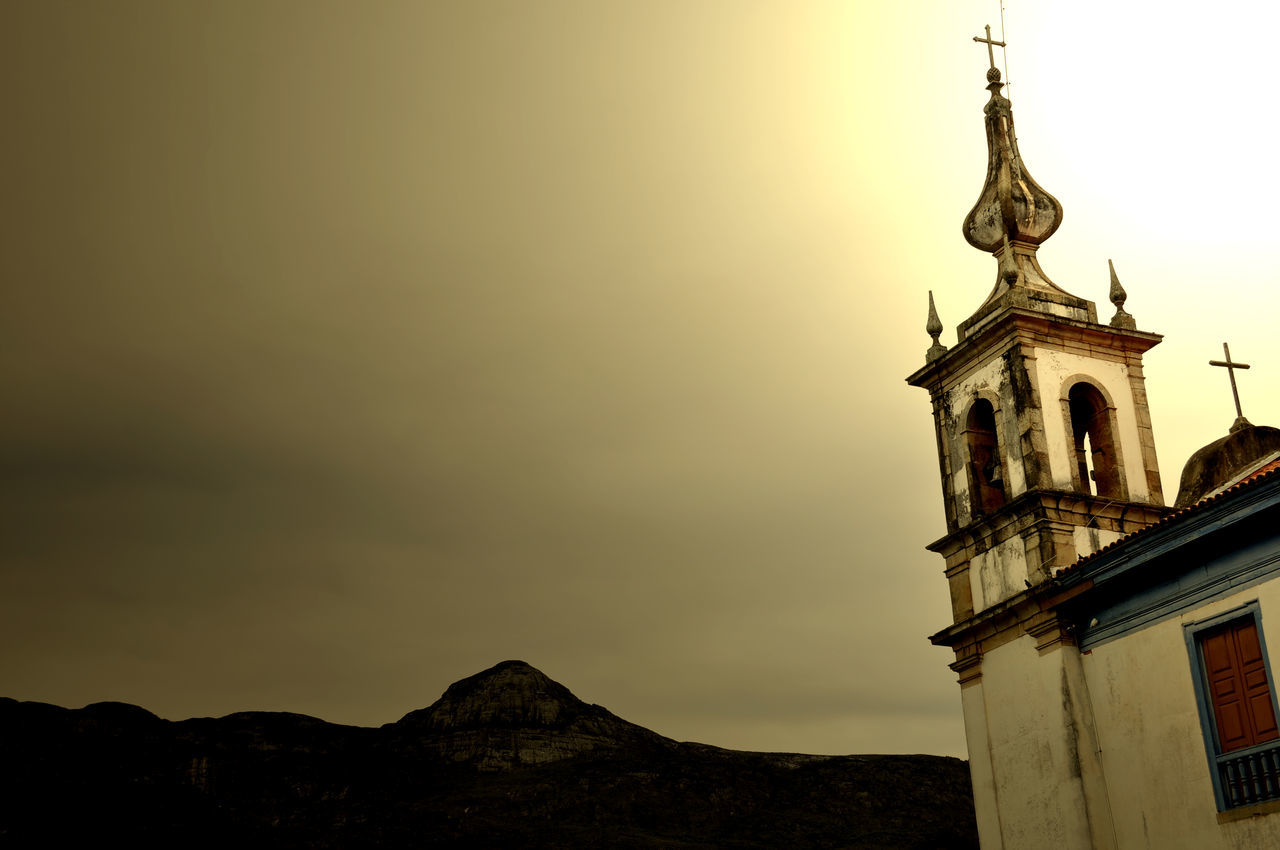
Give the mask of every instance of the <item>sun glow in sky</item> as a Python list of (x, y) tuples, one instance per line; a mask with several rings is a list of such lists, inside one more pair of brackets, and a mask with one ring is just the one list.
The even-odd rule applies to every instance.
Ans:
[[(586, 699), (670, 737), (747, 750), (964, 753), (959, 700), (947, 653), (926, 640), (950, 620), (941, 560), (922, 548), (944, 531), (928, 396), (902, 381), (924, 362), (926, 291), (933, 290), (949, 343), (995, 282), (996, 262), (965, 244), (959, 229), (985, 178), (983, 24), (999, 32), (998, 2), (518, 2), (310, 3), (20, 3), (0, 33), (0, 84), (8, 107), (0, 259), (7, 299), (0, 316), (5, 413), (0, 427), (0, 695), (74, 706), (105, 699), (136, 703), (171, 719), (267, 708), (374, 726), (431, 703), (451, 682), (508, 658), (524, 658)], [(1064, 204), (1064, 224), (1038, 255), (1047, 275), (1109, 316), (1107, 258), (1114, 260), (1139, 327), (1167, 337), (1145, 360), (1151, 409), (1167, 499), (1191, 451), (1224, 434), (1235, 416), (1225, 375), (1207, 366), (1225, 339), (1252, 369), (1239, 377), (1245, 414), (1256, 424), (1277, 424), (1277, 189), (1272, 4), (1240, 2), (1206, 22), (1199, 4), (1007, 4), (1007, 60), (1020, 149), (1033, 177)]]

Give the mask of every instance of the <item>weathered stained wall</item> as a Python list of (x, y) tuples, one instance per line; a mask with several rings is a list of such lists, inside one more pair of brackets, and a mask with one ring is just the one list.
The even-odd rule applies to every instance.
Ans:
[(1002, 359), (996, 358), (964, 375), (949, 392), (946, 421), (949, 425), (945, 450), (951, 455), (951, 486), (959, 526), (965, 526), (974, 520), (968, 473), (968, 448), (965, 443), (964, 434), (968, 412), (978, 397), (991, 401), (996, 412), (997, 438), (1006, 485), (1006, 499), (1026, 491), (1026, 482), (1020, 465), (1012, 461), (1009, 450), (1011, 445), (1016, 445), (1017, 433), (1013, 430), (1007, 389), (1009, 380)]
[(1077, 527), (1071, 530), (1076, 551), (1081, 558), (1098, 551), (1110, 543), (1126, 535), (1121, 532), (1103, 529), (1084, 527)]
[(1148, 502), (1151, 496), (1147, 480), (1129, 369), (1124, 363), (1087, 357), (1050, 348), (1037, 348), (1034, 353), (1035, 379), (1043, 409), (1045, 437), (1053, 486), (1065, 490), (1074, 490), (1072, 467), (1075, 462), (1069, 423), (1066, 419), (1061, 401), (1075, 380), (1068, 381), (1073, 375), (1088, 380), (1104, 391), (1114, 406), (1118, 429), (1116, 437), (1121, 453), (1125, 478), (1128, 488), (1128, 501)]
[[(1143, 503), (1157, 501), (1149, 486), (1148, 453), (1143, 450), (1142, 408), (1146, 398), (1136, 399), (1134, 385), (1141, 386), (1141, 375), (1124, 362), (1091, 357), (1047, 347), (1014, 347), (999, 354), (997, 348), (980, 363), (957, 375), (951, 389), (935, 398), (942, 467), (946, 476), (944, 494), (959, 529), (979, 521), (972, 498), (966, 426), (969, 410), (978, 398), (989, 400), (994, 408), (1006, 500), (1012, 500), (1037, 486), (1081, 493), (1072, 474), (1075, 458), (1068, 412), (1062, 398), (1077, 379), (1086, 379), (1104, 393), (1113, 409), (1115, 425), (1113, 450), (1118, 456), (1128, 497), (1122, 500)], [(968, 581), (974, 610), (980, 611), (1007, 599), (1039, 579), (1028, 566), (1027, 541), (1005, 540), (978, 554), (969, 568)], [(1072, 556), (1091, 554), (1122, 535), (1107, 529), (1076, 529), (1068, 539), (1075, 544)]]
[(1271, 816), (1258, 816), (1259, 809), (1218, 813), (1192, 676), (1193, 662), (1184, 637), (1184, 624), (1201, 622), (1254, 601), (1260, 604), (1264, 640), (1269, 648), (1280, 647), (1280, 580), (1273, 580), (1200, 606), (1082, 652), (1066, 642), (1040, 651), (1028, 633), (986, 651), (982, 658), (980, 675), (964, 681), (962, 699), (979, 831), (983, 848), (1057, 847), (1062, 848), (1241, 848), (1280, 847), (1280, 805)]
[(970, 564), (969, 573), (975, 609), (982, 610), (1024, 590), (1028, 579), (1028, 572), (1025, 541), (1020, 537), (1012, 537), (995, 547), (974, 557)]
[(977, 678), (965, 684), (961, 690), (962, 706), (971, 779), (980, 844), (983, 850), (999, 850), (1004, 847), (1000, 826), (999, 815), (996, 804), (995, 781), (987, 732), (985, 698), (982, 678)]
[[(1270, 650), (1280, 647), (1280, 581), (1271, 581), (1213, 602), (1096, 647), (1082, 658), (1095, 718), (1119, 846), (1123, 848), (1245, 848), (1280, 847), (1280, 814), (1219, 821), (1192, 676), (1192, 662), (1184, 637), (1184, 624), (1199, 622), (1255, 600), (1260, 603), (1264, 641)], [(1272, 687), (1276, 685), (1273, 666)]]
[(1087, 848), (1109, 846), (1110, 825), (1101, 773), (1093, 749), (1087, 719), (1078, 716), (1088, 711), (1076, 692), (1080, 686), (1069, 666), (1079, 663), (1076, 648), (1064, 645), (1041, 654), (1032, 637), (1025, 635), (984, 654), (981, 678), (966, 686), (963, 702), (980, 836), (983, 847), (1027, 848), (1032, 847)]

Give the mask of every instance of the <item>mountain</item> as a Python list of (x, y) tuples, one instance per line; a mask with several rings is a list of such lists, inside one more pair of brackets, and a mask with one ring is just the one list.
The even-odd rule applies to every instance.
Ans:
[(621, 750), (675, 747), (677, 743), (619, 718), (598, 705), (589, 705), (578, 699), (566, 688), (523, 661), (507, 661), (451, 685), (437, 702), (425, 709), (410, 713), (392, 726), (401, 739), (451, 762), (470, 762), (483, 771), (551, 762), (591, 753), (598, 757)]
[(337, 725), (302, 715), (253, 711), (170, 723), (136, 706), (102, 702), (77, 710), (0, 698), (0, 846), (69, 846), (82, 843), (198, 847), (683, 848), (977, 848), (967, 765), (958, 759), (919, 755), (822, 756), (742, 752), (668, 739), (587, 703), (525, 662), (508, 661), (451, 685), (436, 703), (377, 729)]

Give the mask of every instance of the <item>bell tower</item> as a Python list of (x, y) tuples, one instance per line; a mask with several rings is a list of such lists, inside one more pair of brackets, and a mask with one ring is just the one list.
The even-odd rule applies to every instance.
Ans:
[(1126, 295), (1111, 265), (1109, 295), (1116, 312), (1106, 325), (1099, 322), (1095, 304), (1062, 289), (1042, 269), (1036, 252), (1062, 223), (1062, 205), (1032, 178), (1019, 151), (1012, 110), (995, 63), (988, 26), (989, 69), (984, 120), (988, 152), (986, 176), (979, 197), (963, 222), (964, 239), (996, 260), (994, 288), (972, 315), (958, 324), (954, 347), (940, 342), (943, 329), (930, 292), (926, 329), (933, 341), (922, 365), (907, 381), (930, 392), (947, 534), (927, 547), (943, 556), (954, 622), (930, 638), (955, 652), (979, 832), (983, 848), (1042, 846), (1115, 848), (1110, 805), (1074, 626), (1059, 613), (1060, 586), (1052, 578), (1059, 569), (1166, 515), (1144, 382), (1142, 355), (1161, 341), (1160, 335), (1140, 330), (1124, 306)]
[(1126, 296), (1112, 266), (1110, 298), (1117, 310), (1109, 324), (1099, 324), (1095, 304), (1061, 289), (1041, 268), (1036, 251), (1062, 223), (1062, 205), (1032, 178), (1020, 154), (1011, 107), (993, 59), (989, 26), (986, 41), (991, 59), (984, 119), (988, 150), (987, 175), (976, 203), (964, 219), (963, 234), (968, 243), (996, 259), (996, 278), (992, 291), (971, 316), (958, 324), (956, 344), (949, 349), (938, 340), (943, 330), (930, 293), (927, 330), (933, 340), (924, 365), (906, 380), (930, 392), (948, 534), (928, 547), (944, 556), (956, 623), (1001, 603), (1050, 577), (1054, 571), (1165, 514), (1141, 359), (1162, 337), (1139, 329), (1123, 307)]

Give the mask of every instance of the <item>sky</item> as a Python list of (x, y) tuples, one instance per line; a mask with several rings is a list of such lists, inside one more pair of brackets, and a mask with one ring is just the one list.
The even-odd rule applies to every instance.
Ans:
[[(961, 224), (985, 179), (985, 23), (1000, 35), (1000, 3), (983, 0), (844, 2), (481, 0), (474, 2), (39, 2), (6, 3), (0, 35), (0, 180), (0, 392), (0, 695), (76, 707), (102, 700), (130, 701), (171, 720), (249, 710), (293, 711), (347, 724), (380, 725), (433, 702), (451, 682), (513, 657), (529, 662), (585, 699), (672, 738), (763, 751), (965, 753), (951, 654), (926, 639), (951, 621), (941, 558), (923, 549), (945, 531), (928, 396), (903, 381), (924, 362), (927, 291), (933, 290), (948, 343), (995, 283), (996, 261), (963, 242)], [(1225, 434), (1235, 416), (1220, 345), (1254, 368), (1238, 374), (1244, 411), (1254, 424), (1277, 424), (1280, 193), (1271, 38), (1280, 8), (1243, 1), (1205, 21), (1201, 4), (1099, 2), (1009, 3), (1004, 11), (1010, 95), (1027, 170), (1064, 205), (1064, 223), (1038, 254), (1048, 277), (1109, 315), (1107, 258), (1113, 259), (1140, 329), (1166, 335), (1144, 364), (1167, 500), (1191, 451)]]

